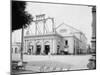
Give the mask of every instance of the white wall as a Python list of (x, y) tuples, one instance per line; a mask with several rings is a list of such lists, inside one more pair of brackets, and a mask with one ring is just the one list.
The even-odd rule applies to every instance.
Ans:
[[(74, 51), (74, 46), (73, 37), (64, 37), (64, 40), (68, 40), (68, 44), (69, 48), (67, 49), (69, 49), (69, 53), (73, 53)], [(65, 42), (64, 41), (64, 43), (65, 43)]]

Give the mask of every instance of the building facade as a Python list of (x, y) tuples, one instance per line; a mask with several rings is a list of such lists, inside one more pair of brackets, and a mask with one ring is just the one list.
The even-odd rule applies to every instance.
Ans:
[[(54, 18), (48, 17), (49, 18), (45, 18), (45, 14), (40, 14), (42, 15), (36, 15), (36, 20), (33, 21), (35, 25), (34, 26), (33, 24), (34, 28), (31, 28), (31, 26), (27, 27), (26, 30), (25, 29), (23, 30), (26, 31), (26, 33), (24, 32), (22, 33), (25, 34), (22, 38), (23, 38), (22, 47), (19, 49), (23, 49), (20, 52), (24, 54), (35, 55), (41, 55), (56, 54), (80, 54), (87, 53), (87, 40), (84, 34), (85, 33), (83, 33), (79, 30), (78, 30), (75, 28), (71, 27), (71, 26), (64, 23), (61, 24), (57, 27), (54, 26)], [(36, 33), (34, 34), (30, 34), (30, 31), (34, 30), (35, 30), (34, 32)], [(48, 29), (47, 30), (48, 26), (51, 26), (51, 31), (49, 30), (50, 28)], [(49, 19), (50, 23), (47, 24), (47, 23)], [(13, 45), (12, 47), (14, 47)]]
[(80, 54), (87, 53), (87, 47), (86, 49), (87, 45), (87, 40), (84, 34), (80, 31), (74, 28), (69, 26), (69, 25), (63, 23), (56, 28), (56, 32), (52, 34), (38, 35), (30, 35), (24, 36), (24, 48), (23, 52), (24, 54), (35, 55), (45, 55), (52, 54), (50, 55), (59, 54), (63, 54), (61, 53), (66, 54)]
[[(87, 43), (87, 39), (84, 34), (85, 33), (83, 33), (75, 28), (71, 27), (71, 26), (64, 23), (63, 23), (56, 28), (56, 32), (63, 37), (65, 43), (64, 44), (65, 47), (67, 44), (68, 48), (68, 53), (73, 54), (78, 54), (87, 53), (87, 47), (86, 49)], [(67, 42), (67, 43), (66, 44), (66, 42)]]
[[(32, 54), (39, 55), (43, 54), (44, 55), (48, 55), (50, 53), (51, 54), (55, 54), (59, 53), (59, 50), (60, 52), (62, 48), (63, 50), (63, 40), (61, 36), (56, 34), (53, 34), (49, 35), (44, 35), (30, 36), (25, 36), (24, 39), (24, 52), (23, 50), (24, 54)], [(59, 49), (56, 48), (60, 47), (59, 48)]]

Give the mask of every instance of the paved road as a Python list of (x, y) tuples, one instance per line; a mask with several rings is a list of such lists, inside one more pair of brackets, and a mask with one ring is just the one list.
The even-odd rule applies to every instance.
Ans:
[(13, 70), (14, 73), (32, 73), (43, 72), (47, 72), (58, 71), (62, 71), (66, 70), (66, 71), (70, 69), (70, 68), (73, 66), (69, 64), (65, 64), (60, 62), (48, 61), (36, 61), (32, 62), (28, 62), (25, 67), (25, 70)]
[(87, 66), (88, 62), (89, 64), (89, 60), (91, 57), (91, 55), (77, 55), (73, 56), (75, 55), (65, 56), (30, 56), (26, 55), (28, 56), (24, 56), (24, 60), (28, 62), (25, 67), (25, 71), (16, 71), (14, 72), (23, 73), (28, 73), (26, 72), (30, 73), (43, 72), (59, 71), (61, 71), (64, 70), (62, 71), (67, 70), (65, 71), (70, 70), (77, 70), (84, 69), (88, 69)]

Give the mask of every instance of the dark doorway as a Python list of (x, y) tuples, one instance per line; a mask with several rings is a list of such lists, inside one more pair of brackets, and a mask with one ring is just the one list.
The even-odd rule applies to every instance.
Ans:
[(65, 40), (65, 44), (67, 47), (68, 44), (68, 40)]
[(47, 56), (50, 51), (50, 46), (49, 45), (45, 45), (45, 51), (44, 51)]
[(37, 45), (36, 52), (37, 55), (39, 55), (41, 51), (41, 45)]

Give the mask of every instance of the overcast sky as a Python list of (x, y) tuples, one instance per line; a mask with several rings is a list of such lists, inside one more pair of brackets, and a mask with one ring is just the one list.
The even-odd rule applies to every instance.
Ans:
[[(67, 5), (57, 4), (53, 4), (39, 3), (27, 2), (26, 11), (32, 15), (34, 17), (36, 16), (34, 15), (45, 14), (46, 14), (46, 17), (53, 17), (55, 20), (55, 25), (56, 27), (62, 23), (68, 24), (69, 25), (83, 32), (83, 34), (84, 32), (86, 36), (89, 44), (90, 40), (91, 42), (92, 30), (91, 26), (92, 22), (92, 18), (91, 7), (86, 6), (72, 5)], [(20, 36), (21, 34), (21, 30), (16, 30), (18, 31), (13, 32), (12, 39), (12, 41), (20, 41), (20, 38), (19, 38), (15, 36)], [(32, 30), (34, 30), (33, 28)]]

